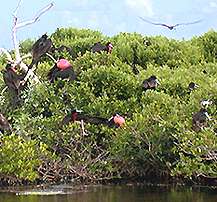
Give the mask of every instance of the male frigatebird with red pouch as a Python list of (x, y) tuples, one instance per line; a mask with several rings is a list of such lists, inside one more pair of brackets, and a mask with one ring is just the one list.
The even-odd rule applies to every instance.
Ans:
[(59, 78), (64, 79), (75, 80), (76, 76), (71, 64), (70, 63), (69, 61), (63, 58), (62, 58), (60, 59), (59, 59), (50, 71), (49, 70), (48, 77), (49, 81), (52, 83)]
[(98, 125), (103, 124), (101, 125), (106, 125), (110, 127), (122, 127), (124, 124), (125, 123), (125, 119), (121, 116), (119, 114), (115, 114), (109, 119), (100, 117), (92, 116), (85, 114), (80, 111), (76, 110), (72, 110), (69, 114), (66, 115), (62, 121), (62, 125), (65, 125), (71, 123), (69, 122), (74, 122), (83, 120), (84, 123), (88, 123)]

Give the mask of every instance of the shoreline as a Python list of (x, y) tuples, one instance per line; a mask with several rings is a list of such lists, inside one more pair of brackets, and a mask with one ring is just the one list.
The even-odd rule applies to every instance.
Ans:
[[(147, 178), (143, 177), (144, 178), (138, 177), (134, 177), (132, 178), (124, 178), (102, 179), (93, 180), (83, 179), (77, 179), (79, 180), (74, 179), (66, 180), (60, 179), (62, 180), (51, 182), (52, 181), (47, 181), (41, 182), (43, 181), (39, 179), (33, 182), (26, 180), (9, 181), (8, 178), (4, 179), (0, 179), (0, 189), (6, 187), (39, 187), (44, 187), (56, 185), (61, 184), (71, 184), (80, 186), (83, 185), (87, 186), (96, 185), (129, 185), (136, 186), (140, 185), (161, 186), (174, 186), (195, 187), (209, 187), (211, 188), (216, 187), (217, 189), (217, 178), (204, 178), (206, 177), (194, 179), (193, 180), (176, 178), (170, 177), (172, 178), (163, 178), (159, 179), (150, 177)], [(66, 175), (65, 178), (66, 179)]]

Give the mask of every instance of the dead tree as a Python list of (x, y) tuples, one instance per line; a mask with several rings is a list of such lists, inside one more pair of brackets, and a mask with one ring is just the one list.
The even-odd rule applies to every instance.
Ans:
[(28, 67), (23, 61), (25, 58), (30, 57), (31, 57), (31, 54), (25, 55), (26, 56), (21, 56), (20, 50), (19, 43), (17, 39), (17, 33), (18, 29), (19, 29), (32, 24), (38, 21), (43, 14), (52, 8), (54, 4), (52, 3), (46, 6), (38, 12), (32, 20), (30, 20), (18, 22), (18, 16), (17, 18), (18, 11), (22, 2), (22, 0), (19, 0), (18, 4), (14, 12), (13, 13), (13, 20), (12, 33), (13, 47), (14, 45), (15, 58), (13, 59), (10, 54), (6, 49), (2, 48), (0, 48), (0, 52), (4, 53), (5, 54), (8, 61), (13, 67), (19, 68), (22, 72), (27, 73), (23, 81), (25, 82), (30, 78), (36, 82), (37, 84), (39, 81), (38, 77), (34, 74), (33, 70), (28, 68)]

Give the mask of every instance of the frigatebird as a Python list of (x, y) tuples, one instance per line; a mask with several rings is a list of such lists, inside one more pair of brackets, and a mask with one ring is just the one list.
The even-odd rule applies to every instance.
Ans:
[(202, 21), (203, 20), (198, 20), (190, 22), (182, 23), (178, 23), (174, 25), (170, 25), (163, 23), (157, 23), (147, 20), (142, 17), (138, 17), (141, 19), (146, 22), (150, 24), (162, 26), (168, 28), (170, 30), (172, 30), (181, 25), (190, 25), (198, 23)]
[(154, 75), (150, 76), (149, 78), (144, 80), (143, 83), (143, 88), (145, 91), (149, 89), (156, 89), (159, 84), (160, 84), (156, 76)]
[(208, 115), (207, 109), (203, 108), (201, 108), (198, 112), (194, 113), (192, 117), (192, 129), (196, 132), (198, 132), (202, 130), (203, 128), (207, 126), (207, 121), (210, 120), (209, 113)]
[(48, 78), (51, 83), (52, 83), (57, 79), (59, 78), (64, 79), (75, 80), (76, 76), (71, 64), (70, 63), (69, 61), (63, 58), (62, 58), (58, 60), (53, 67), (54, 68), (51, 68), (48, 74)]
[(91, 50), (93, 53), (97, 52), (106, 51), (107, 53), (111, 53), (113, 48), (113, 46), (111, 42), (107, 42), (106, 45), (104, 45), (99, 42), (95, 43), (91, 48)]
[(199, 85), (193, 82), (190, 82), (188, 86), (189, 91), (192, 91), (199, 87)]
[(15, 67), (11, 64), (8, 63), (3, 71), (3, 78), (5, 83), (9, 90), (13, 95), (13, 103), (16, 104), (19, 99), (20, 91), (24, 89), (26, 83), (23, 80), (25, 77), (27, 73), (18, 74)]
[(30, 65), (29, 64), (29, 68), (32, 68), (33, 66), (33, 65), (37, 64), (42, 56), (46, 54), (50, 49), (51, 51), (52, 43), (51, 39), (48, 38), (47, 34), (45, 34), (41, 36), (33, 45), (31, 50), (32, 56), (32, 61)]
[(11, 132), (12, 130), (12, 129), (8, 121), (1, 112), (0, 115), (0, 132), (5, 133), (3, 132), (7, 131)]
[(79, 122), (83, 120), (84, 123), (88, 123), (96, 125), (105, 125), (109, 127), (120, 127), (125, 123), (125, 119), (121, 116), (118, 114), (114, 114), (111, 118), (107, 119), (107, 118), (93, 116), (86, 114), (79, 110), (75, 110), (75, 109), (73, 110), (63, 118), (62, 123), (62, 125), (65, 125), (71, 123), (69, 122), (74, 122), (78, 121)]

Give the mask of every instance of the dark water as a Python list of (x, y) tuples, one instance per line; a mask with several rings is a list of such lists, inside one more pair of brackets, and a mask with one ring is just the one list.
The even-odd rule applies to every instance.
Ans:
[(217, 189), (211, 188), (179, 188), (174, 188), (162, 186), (134, 186), (130, 185), (118, 186), (84, 186), (62, 185), (47, 187), (42, 189), (36, 188), (33, 189), (15, 188), (0, 190), (0, 202), (217, 202)]

